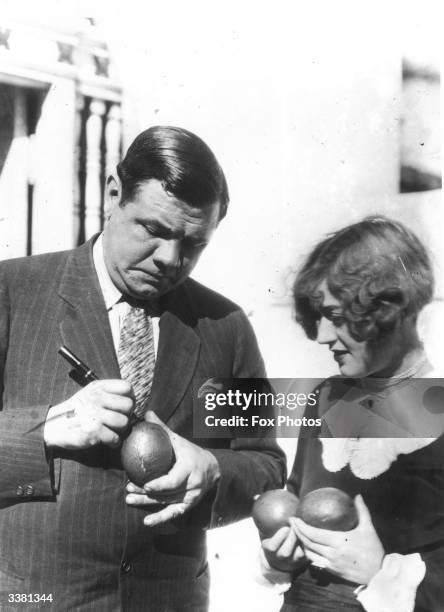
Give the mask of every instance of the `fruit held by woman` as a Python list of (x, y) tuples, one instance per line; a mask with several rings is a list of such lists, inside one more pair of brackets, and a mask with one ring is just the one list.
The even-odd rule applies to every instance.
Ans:
[(348, 494), (341, 490), (333, 487), (326, 487), (311, 491), (302, 498), (296, 515), (309, 525), (320, 528), (337, 531), (348, 531), (355, 528), (358, 523), (358, 517), (355, 505), (352, 499)]
[(276, 490), (270, 490), (265, 492), (256, 499), (253, 505), (252, 515), (255, 523), (262, 536), (267, 538), (273, 536), (282, 526), (289, 526), (288, 517), (295, 516), (298, 505), (298, 498), (293, 494), (285, 490), (280, 489)]

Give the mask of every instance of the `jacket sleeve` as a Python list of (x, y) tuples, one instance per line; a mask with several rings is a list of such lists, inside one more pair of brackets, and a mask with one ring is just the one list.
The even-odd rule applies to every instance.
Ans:
[[(221, 476), (213, 496), (210, 527), (220, 526), (250, 516), (255, 495), (269, 489), (282, 488), (285, 481), (286, 471), (285, 455), (274, 438), (235, 438), (231, 440), (229, 448), (209, 448), (218, 460)], [(265, 368), (252, 327), (243, 311), (238, 311), (233, 326), (233, 335), (235, 346), (232, 377), (237, 378), (265, 378)]]
[(52, 471), (52, 462), (45, 448), (43, 437), (43, 428), (49, 406), (36, 406), (24, 407), (19, 410), (8, 410), (4, 405), (3, 401), (5, 386), (5, 368), (7, 361), (8, 353), (10, 322), (10, 309), (7, 279), (2, 268), (0, 274), (0, 388), (2, 400), (0, 404), (0, 499), (11, 498), (19, 499), (29, 497), (54, 496), (53, 487), (54, 477)]

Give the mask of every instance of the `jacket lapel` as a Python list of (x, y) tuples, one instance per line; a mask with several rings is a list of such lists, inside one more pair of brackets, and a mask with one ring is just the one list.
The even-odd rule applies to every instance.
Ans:
[[(71, 252), (59, 286), (58, 293), (65, 303), (65, 314), (60, 324), (62, 342), (91, 368), (101, 378), (121, 378), (120, 371), (112, 339), (108, 316), (93, 261), (92, 240)], [(166, 422), (177, 408), (189, 385), (197, 365), (200, 348), (200, 339), (194, 330), (193, 310), (185, 291), (180, 288), (166, 298), (166, 304), (159, 323), (160, 335), (152, 388), (148, 407), (155, 411), (162, 420)]]
[(99, 378), (121, 378), (112, 338), (108, 315), (94, 266), (92, 254), (93, 239), (73, 251), (69, 257), (59, 286), (58, 293), (65, 303), (65, 313), (60, 325), (60, 332), (63, 343), (90, 367), (95, 371)]
[(156, 362), (152, 389), (148, 407), (155, 412), (165, 423), (177, 408), (185, 393), (191, 381), (197, 365), (200, 349), (200, 339), (193, 327), (193, 319), (191, 307), (184, 292), (180, 288), (168, 299), (169, 305), (160, 318), (159, 327), (160, 331), (158, 352)]

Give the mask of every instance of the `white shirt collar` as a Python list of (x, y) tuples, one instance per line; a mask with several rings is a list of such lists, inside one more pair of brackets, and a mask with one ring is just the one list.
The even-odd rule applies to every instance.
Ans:
[(112, 281), (105, 264), (103, 249), (103, 238), (101, 233), (93, 245), (93, 259), (95, 268), (107, 310), (110, 310), (121, 299), (122, 294), (116, 287)]

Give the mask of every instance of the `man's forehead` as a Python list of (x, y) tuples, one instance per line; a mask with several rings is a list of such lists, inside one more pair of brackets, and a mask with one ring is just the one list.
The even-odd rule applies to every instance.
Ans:
[(148, 223), (154, 223), (172, 231), (181, 230), (191, 232), (202, 232), (216, 227), (218, 220), (218, 207), (194, 208), (180, 202), (172, 202), (170, 203), (155, 203), (151, 206), (146, 207), (142, 214), (142, 220)]
[(168, 227), (178, 223), (194, 225), (216, 225), (219, 217), (219, 210), (220, 206), (218, 202), (202, 207), (197, 207), (178, 198), (173, 194), (168, 192), (164, 189), (159, 181), (149, 181), (139, 186), (135, 194), (134, 203), (137, 207), (139, 214), (148, 221), (157, 221)]

